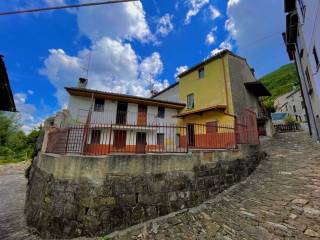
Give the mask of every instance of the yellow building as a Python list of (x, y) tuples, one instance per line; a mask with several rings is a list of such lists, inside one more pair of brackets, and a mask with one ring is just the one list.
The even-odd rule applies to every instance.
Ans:
[(197, 125), (204, 126), (202, 125), (211, 126), (211, 131), (217, 131), (217, 126), (227, 126), (234, 127), (236, 118), (240, 118), (246, 109), (253, 111), (261, 119), (266, 117), (260, 102), (260, 96), (269, 96), (270, 94), (263, 84), (256, 80), (253, 69), (250, 68), (245, 59), (235, 54), (228, 50), (224, 50), (194, 66), (179, 75), (180, 81), (152, 97), (156, 99), (168, 98), (168, 96), (178, 96), (178, 99), (170, 99), (174, 101), (185, 103), (186, 107), (180, 111), (177, 116), (180, 120), (180, 124), (184, 126), (188, 125), (188, 131), (197, 134), (201, 131), (205, 134), (208, 132), (208, 127), (205, 129), (197, 129)]

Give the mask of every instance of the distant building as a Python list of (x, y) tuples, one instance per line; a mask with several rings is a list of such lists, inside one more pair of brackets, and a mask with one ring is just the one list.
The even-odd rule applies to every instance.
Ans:
[(4, 61), (3, 60), (3, 56), (0, 55), (0, 111), (8, 111), (15, 112), (16, 110), (16, 108), (12, 92), (10, 85), (8, 76)]
[(305, 122), (307, 121), (307, 117), (305, 109), (305, 104), (303, 100), (302, 95), (300, 90), (295, 90), (283, 95), (279, 97), (275, 100), (275, 107), (277, 112), (287, 113), (293, 117), (296, 121), (301, 122)]
[(286, 20), (286, 31), (283, 35), (284, 39), (290, 59), (295, 61), (300, 78), (302, 96), (306, 105), (306, 110), (309, 123), (310, 133), (315, 139), (320, 140), (320, 58), (320, 0), (285, 0), (285, 12), (287, 13)]

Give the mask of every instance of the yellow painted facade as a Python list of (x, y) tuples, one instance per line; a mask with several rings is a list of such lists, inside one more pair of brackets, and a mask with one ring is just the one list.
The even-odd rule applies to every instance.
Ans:
[[(188, 123), (204, 124), (211, 121), (218, 121), (219, 124), (223, 124), (234, 125), (234, 117), (229, 115), (234, 115), (232, 100), (231, 86), (229, 74), (228, 59), (228, 54), (225, 54), (222, 58), (218, 58), (194, 70), (186, 75), (181, 77), (179, 85), (180, 87), (180, 101), (187, 103), (187, 95), (194, 93), (194, 109), (189, 109), (185, 108), (179, 113), (185, 113), (189, 111), (195, 111), (219, 105), (223, 105), (227, 107), (225, 111), (226, 114), (212, 110), (198, 114), (192, 114), (181, 118), (180, 123), (184, 125)], [(198, 71), (202, 67), (204, 67), (204, 78), (199, 78)]]

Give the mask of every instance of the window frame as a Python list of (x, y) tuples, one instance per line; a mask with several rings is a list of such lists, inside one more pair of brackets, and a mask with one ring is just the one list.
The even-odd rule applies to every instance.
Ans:
[[(194, 101), (195, 103), (194, 98), (194, 93), (191, 93), (187, 95), (187, 103), (186, 108), (189, 110), (194, 109), (195, 104)], [(190, 107), (191, 103), (189, 105), (189, 97), (191, 97), (192, 95), (192, 107), (191, 105)]]
[(305, 70), (305, 74), (308, 86), (308, 93), (311, 94), (313, 90), (313, 86), (312, 85), (310, 73), (308, 67), (306, 67)]
[[(158, 106), (158, 110), (157, 117), (160, 118), (164, 119), (165, 117), (165, 107)], [(163, 108), (163, 112), (159, 110), (162, 110)]]
[[(94, 107), (94, 111), (97, 112), (104, 112), (105, 99), (99, 98), (95, 98)], [(102, 104), (97, 104), (97, 101), (100, 101), (104, 103)]]
[(204, 67), (200, 67), (198, 70), (198, 78), (201, 79), (205, 78), (205, 71)]
[(316, 67), (316, 71), (317, 73), (320, 67), (320, 61), (317, 51), (316, 47), (314, 45), (313, 50), (313, 52), (312, 50), (314, 58)]
[(206, 134), (211, 134), (218, 133), (218, 121), (209, 121), (211, 122), (206, 122)]

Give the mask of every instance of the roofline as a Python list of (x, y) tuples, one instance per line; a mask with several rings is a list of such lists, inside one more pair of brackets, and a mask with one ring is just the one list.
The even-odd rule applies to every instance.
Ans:
[(165, 92), (179, 84), (178, 80), (177, 82), (176, 82), (172, 84), (166, 88), (157, 93), (150, 97), (153, 98)]
[[(4, 61), (4, 57), (1, 53), (0, 56), (0, 64), (3, 71), (4, 78), (3, 79), (4, 83), (4, 87), (6, 90), (8, 94), (10, 105), (11, 103), (10, 109), (8, 109), (8, 111), (15, 112), (17, 112), (16, 104), (15, 103), (14, 98), (10, 84), (9, 78), (6, 66)], [(7, 111), (6, 109), (3, 111)]]
[(288, 93), (288, 96), (285, 97), (288, 98), (295, 94), (296, 93), (302, 90), (298, 89), (295, 89), (297, 90), (293, 90), (293, 91)]
[[(123, 100), (127, 100), (129, 102), (137, 102), (142, 101), (150, 105), (165, 106), (177, 109), (182, 109), (186, 106), (184, 105), (186, 104), (167, 101), (160, 100), (142, 97), (135, 96), (124, 94), (106, 92), (90, 89), (81, 88), (73, 87), (65, 87), (66, 91), (71, 95), (77, 95), (72, 92), (82, 93), (103, 95), (106, 99), (110, 99), (123, 98)], [(80, 95), (78, 95), (78, 96), (82, 96)]]
[(178, 75), (179, 79), (180, 78), (192, 72), (200, 67), (205, 65), (217, 59), (224, 57), (224, 55), (228, 54), (240, 59), (246, 61), (246, 59), (240, 56), (235, 54), (231, 51), (227, 49), (225, 49), (207, 59), (197, 64), (183, 72)]

